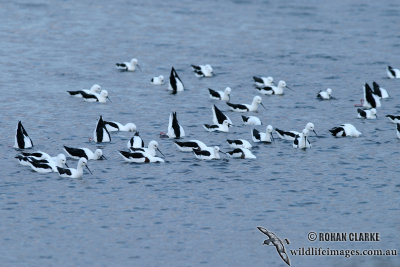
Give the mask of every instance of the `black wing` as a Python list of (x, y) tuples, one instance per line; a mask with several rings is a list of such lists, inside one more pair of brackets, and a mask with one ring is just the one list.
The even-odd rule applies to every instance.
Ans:
[(297, 135), (291, 132), (284, 131), (277, 128), (275, 128), (275, 131), (279, 133), (279, 134), (283, 136), (284, 135), (285, 135), (295, 138), (295, 137), (299, 135)]
[(242, 145), (244, 143), (240, 140), (229, 140), (228, 138), (227, 142), (230, 144)]
[(84, 93), (85, 92), (80, 90), (78, 91), (66, 91), (71, 95), (76, 95)]
[(209, 156), (212, 154), (207, 150), (193, 149), (193, 151), (196, 155), (203, 156)]
[(195, 142), (183, 142), (175, 141), (176, 144), (182, 147), (189, 147), (193, 149), (198, 149), (199, 147), (197, 143)]
[(400, 123), (397, 123), (397, 131), (399, 131), (400, 133)]
[(180, 126), (177, 119), (177, 115), (175, 111), (173, 114), (172, 129), (173, 127), (174, 131), (176, 138), (180, 138)]
[(357, 111), (361, 117), (366, 118), (367, 116), (366, 112), (362, 109), (358, 108)]
[(75, 148), (64, 146), (64, 148), (67, 152), (69, 154), (72, 156), (82, 158), (86, 158), (88, 161), (88, 157), (83, 149)]
[(226, 104), (234, 109), (238, 109), (247, 110), (249, 109), (244, 105), (240, 104), (234, 104), (227, 102)]
[(255, 139), (260, 140), (261, 140), (260, 132), (256, 129), (253, 129), (252, 133), (255, 138)]
[(32, 156), (30, 157), (35, 157), (39, 158), (43, 156), (42, 154), (37, 152), (31, 153), (23, 152), (22, 155), (26, 157)]
[(243, 121), (246, 122), (248, 121), (249, 117), (243, 116), (244, 115), (241, 116)]
[(107, 124), (114, 128), (118, 129), (119, 131), (119, 128), (117, 124), (113, 122), (109, 121), (104, 121), (104, 124), (107, 125)]
[(391, 66), (388, 66), (388, 69), (391, 74), (395, 77), (396, 77), (396, 74)]
[(376, 102), (373, 96), (373, 94), (372, 90), (368, 84), (366, 82), (365, 87), (365, 93), (366, 97), (365, 101), (366, 101), (373, 107), (371, 108), (376, 108)]
[(261, 78), (254, 76), (253, 75), (253, 79), (255, 82), (262, 83), (263, 85), (264, 82)]
[(201, 67), (200, 66), (192, 65), (190, 66), (194, 69), (193, 70), (201, 71)]
[(98, 98), (93, 94), (89, 94), (83, 91), (82, 90), (81, 94), (83, 98), (88, 99), (96, 99), (98, 102)]
[(219, 93), (209, 88), (208, 90), (209, 90), (210, 95), (216, 98), (221, 99), (221, 97)]
[(226, 114), (225, 116), (222, 112), (223, 111), (220, 111), (214, 104), (214, 108), (217, 120), (219, 124), (223, 124), (224, 121), (227, 120)]
[(72, 174), (70, 170), (71, 169), (63, 168), (57, 166), (57, 169), (60, 175), (65, 174), (70, 176)]
[(209, 129), (215, 129), (220, 127), (218, 125), (214, 125), (204, 124), (205, 127)]
[(342, 130), (342, 133), (343, 131), (342, 136), (346, 136), (344, 129), (341, 127), (335, 127), (329, 130), (332, 134), (333, 136), (337, 136)]
[(170, 84), (172, 88), (174, 93), (178, 92), (177, 91), (177, 86), (176, 82), (175, 73), (176, 73), (174, 67), (171, 68), (170, 78), (169, 76), (170, 82)]
[(380, 87), (374, 80), (373, 83), (373, 93), (379, 96), (380, 97), (382, 97), (381, 90), (380, 91)]

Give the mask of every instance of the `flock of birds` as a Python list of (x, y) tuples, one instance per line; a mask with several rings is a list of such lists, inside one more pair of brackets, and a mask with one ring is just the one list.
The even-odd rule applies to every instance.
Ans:
[[(106, 159), (101, 149), (96, 149), (94, 152), (88, 148), (76, 148), (63, 146), (68, 157), (78, 160), (77, 168), (68, 168), (66, 155), (62, 154), (52, 157), (43, 151), (29, 152), (22, 152), (15, 157), (21, 165), (28, 166), (35, 171), (41, 173), (57, 172), (61, 177), (80, 178), (83, 174), (83, 166), (91, 173), (87, 165), (89, 160), (95, 160)], [(100, 115), (93, 133), (93, 141), (97, 143), (104, 143), (111, 142), (111, 132), (120, 131), (136, 132), (127, 144), (128, 151), (118, 151), (123, 159), (129, 162), (139, 163), (164, 162), (163, 158), (157, 156), (157, 152), (165, 157), (158, 147), (158, 142), (154, 140), (150, 141), (147, 148), (138, 132), (134, 123), (123, 124), (113, 121), (105, 121)], [(252, 144), (244, 139), (228, 139), (227, 142), (233, 150), (223, 153), (218, 146), (209, 147), (200, 140), (175, 141), (176, 146), (180, 151), (193, 153), (198, 159), (205, 160), (220, 159), (220, 152), (232, 158), (255, 159), (255, 155), (251, 152)], [(252, 141), (256, 143), (270, 143), (274, 141), (273, 130), (282, 139), (292, 141), (293, 148), (304, 149), (312, 148), (308, 137), (311, 131), (317, 136), (313, 123), (309, 122), (301, 132), (283, 130), (267, 125), (265, 133), (253, 128), (251, 132)], [(380, 100), (389, 97), (388, 92), (373, 81), (373, 89), (366, 83), (363, 88), (363, 98), (357, 110), (359, 118), (372, 119), (377, 119), (377, 108), (381, 107)], [(229, 109), (234, 112), (257, 112), (260, 105), (264, 108), (261, 96), (254, 96), (252, 103), (248, 104), (234, 103), (230, 102), (231, 87), (226, 87), (225, 91), (216, 91), (209, 88), (209, 95), (211, 99), (225, 102)], [(94, 102), (105, 103), (110, 100), (107, 90), (103, 90), (100, 85), (95, 84), (89, 89), (73, 91), (67, 91), (71, 96), (82, 99), (87, 102)], [(255, 87), (262, 95), (283, 95), (285, 87), (290, 89), (282, 79), (276, 86), (272, 77), (253, 77)], [(210, 132), (228, 132), (234, 122), (215, 105), (212, 106), (213, 124), (203, 124), (204, 129)], [(169, 117), (168, 132), (159, 134), (161, 138), (182, 139), (185, 135), (185, 131), (178, 121), (177, 112), (172, 112)], [(33, 143), (20, 121), (17, 126), (14, 147), (20, 150), (28, 149), (33, 147)], [(343, 124), (329, 130), (333, 136), (338, 137), (352, 136), (357, 137), (362, 134), (351, 124)], [(168, 88), (174, 94), (184, 90), (184, 85), (173, 66), (169, 77)], [(194, 74), (198, 77), (213, 77), (213, 68), (209, 65), (191, 65)], [(134, 58), (129, 62), (117, 63), (116, 68), (122, 71), (135, 71), (138, 67), (141, 71), (138, 60)], [(261, 120), (255, 116), (246, 116), (242, 115), (243, 124), (253, 126), (262, 125)], [(318, 92), (317, 97), (322, 100), (332, 100), (332, 89), (328, 88), (327, 90)], [(387, 74), (390, 79), (400, 78), (400, 70), (387, 66)], [(400, 140), (400, 115), (387, 115), (390, 121), (397, 124), (397, 136)], [(151, 79), (151, 83), (155, 85), (164, 85), (164, 77), (160, 75)]]

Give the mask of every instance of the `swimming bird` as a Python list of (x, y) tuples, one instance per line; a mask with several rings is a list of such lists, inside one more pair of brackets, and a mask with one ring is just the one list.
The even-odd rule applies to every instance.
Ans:
[(229, 144), (231, 148), (242, 148), (251, 149), (252, 147), (252, 145), (247, 140), (241, 139), (232, 140), (228, 139), (227, 141)]
[(372, 119), (376, 119), (377, 117), (376, 113), (377, 113), (376, 109), (375, 108), (369, 109), (362, 109), (358, 108), (357, 110), (358, 114), (358, 118)]
[[(286, 264), (290, 266), (290, 260), (287, 253), (286, 252), (283, 242), (273, 233), (262, 227), (257, 227), (261, 232), (268, 236), (268, 239), (263, 242), (263, 244), (268, 245), (274, 245), (279, 255)], [(286, 238), (285, 240), (288, 245), (289, 243), (289, 242)]]
[[(279, 138), (280, 137), (282, 139), (292, 141), (296, 138), (296, 136), (300, 134), (299, 132), (295, 131), (287, 131), (281, 130), (277, 128), (275, 128), (275, 130)], [(315, 128), (313, 123), (310, 122), (306, 124), (305, 129), (312, 131), (317, 135)]]
[(125, 71), (130, 71), (132, 72), (136, 70), (136, 65), (140, 70), (140, 67), (136, 58), (132, 58), (130, 62), (116, 63), (116, 66), (118, 70)]
[(66, 159), (65, 155), (61, 153), (54, 157), (52, 157), (48, 154), (44, 152), (40, 151), (38, 151), (31, 153), (24, 152), (23, 151), (22, 156), (33, 159), (34, 160), (41, 161), (42, 163), (46, 161), (49, 162), (53, 162), (58, 166), (63, 167), (66, 163)]
[(229, 126), (231, 126), (231, 124), (226, 120), (221, 124), (216, 124), (212, 125), (206, 124), (203, 125), (204, 129), (205, 129), (210, 132), (218, 131), (219, 132), (229, 132)]
[(252, 136), (253, 142), (258, 142), (271, 143), (274, 139), (272, 134), (273, 128), (270, 124), (266, 127), (266, 131), (265, 133), (261, 132), (256, 129), (253, 129), (252, 132)]
[(325, 91), (320, 90), (318, 94), (317, 93), (317, 98), (321, 99), (322, 100), (329, 100), (331, 98), (332, 90), (331, 88), (327, 88), (327, 90)]
[(35, 151), (37, 152), (30, 152), (32, 153), (26, 152), (22, 152), (21, 154), (26, 157), (30, 157), (35, 159), (38, 160), (46, 159), (50, 159), (51, 157), (50, 155), (44, 152), (40, 151)]
[(397, 136), (400, 140), (400, 123), (397, 123)]
[(211, 99), (212, 99), (220, 100), (228, 102), (230, 99), (231, 88), (230, 87), (226, 87), (224, 91), (216, 91), (212, 89), (209, 88), (209, 95)]
[(128, 141), (127, 147), (130, 148), (143, 148), (144, 146), (144, 142), (140, 136), (139, 137), (139, 132), (136, 132), (132, 138)]
[(212, 120), (214, 124), (223, 124), (223, 123), (225, 120), (228, 121), (229, 124), (233, 125), (233, 124), (230, 118), (227, 116), (214, 105), (213, 104), (212, 110), (213, 114), (213, 118)]
[(28, 135), (21, 122), (20, 120), (17, 125), (16, 131), (14, 148), (24, 149), (33, 147), (33, 143), (31, 139)]
[(184, 91), (184, 86), (180, 78), (174, 68), (175, 67), (172, 67), (169, 79), (169, 84), (168, 89), (173, 91), (173, 93), (175, 93), (179, 91)]
[(106, 127), (109, 132), (119, 131), (123, 131), (134, 132), (136, 131), (136, 125), (133, 123), (127, 123), (126, 125), (122, 125), (121, 123), (113, 121), (104, 121), (104, 123)]
[(133, 152), (119, 151), (119, 152), (125, 161), (129, 162), (138, 163), (147, 163), (160, 162), (164, 162), (164, 160), (162, 158), (156, 157), (151, 156), (142, 152)]
[(148, 155), (152, 157), (155, 157), (157, 151), (165, 157), (165, 156), (160, 150), (158, 147), (159, 145), (157, 141), (153, 140), (149, 142), (148, 147), (149, 148), (136, 148), (132, 147), (131, 146), (130, 151), (134, 153), (137, 152), (141, 152), (145, 155)]
[(39, 160), (32, 157), (20, 155), (15, 156), (19, 161), (21, 165), (28, 166), (30, 166), (32, 170), (33, 170), (40, 173), (44, 173), (57, 172), (57, 167), (64, 167), (65, 164), (66, 166), (66, 158), (64, 154), (60, 154), (57, 156), (52, 158)]
[(203, 150), (207, 148), (207, 146), (202, 142), (198, 140), (188, 140), (190, 141), (183, 142), (175, 141), (175, 143), (179, 150), (185, 152), (192, 152), (194, 148), (195, 149), (198, 149)]
[(219, 156), (220, 148), (217, 146), (213, 146), (215, 147), (208, 147), (204, 149), (193, 149), (194, 155), (195, 153), (196, 158), (203, 160), (209, 160), (216, 159), (220, 159), (220, 154)]
[(387, 119), (388, 117), (389, 119), (392, 123), (396, 123), (396, 124), (400, 123), (400, 115), (386, 115)]
[(355, 137), (359, 137), (362, 133), (357, 130), (356, 127), (351, 124), (342, 124), (338, 127), (333, 127), (333, 128), (329, 130), (333, 136), (338, 137), (344, 137), (348, 136)]
[(253, 79), (256, 87), (259, 88), (270, 87), (274, 85), (273, 80), (273, 78), (269, 76), (270, 77), (261, 77), (253, 76)]
[(64, 146), (64, 149), (68, 155), (69, 156), (72, 158), (76, 159), (85, 158), (88, 160), (95, 160), (106, 159), (101, 149), (96, 149), (93, 153), (90, 149), (86, 148), (75, 148)]
[(264, 105), (262, 103), (262, 98), (259, 96), (255, 96), (253, 99), (252, 104), (233, 104), (229, 102), (226, 103), (230, 108), (232, 111), (241, 112), (249, 112), (247, 111), (257, 112), (258, 106), (259, 105), (263, 106), (264, 109), (266, 109)]
[(380, 98), (379, 96), (375, 95), (370, 87), (366, 82), (363, 88), (364, 98), (363, 107), (368, 108), (374, 108), (381, 107)]
[(226, 152), (225, 154), (232, 158), (250, 159), (256, 159), (256, 157), (249, 149), (245, 148), (235, 148), (234, 150)]
[(281, 81), (278, 82), (278, 86), (273, 86), (275, 85), (269, 86), (267, 86), (259, 88), (258, 89), (261, 94), (268, 95), (282, 95), (284, 92), (284, 88), (289, 88), (286, 84), (286, 82), (281, 80)]
[(97, 84), (94, 84), (90, 89), (86, 89), (75, 91), (66, 91), (71, 95), (77, 97), (82, 98), (84, 94), (89, 94), (100, 93), (101, 91), (101, 86)]
[(260, 119), (258, 117), (254, 116), (242, 116), (244, 115), (241, 116), (243, 121), (245, 125), (251, 125), (255, 126), (256, 125), (262, 125), (262, 123)]
[(174, 112), (170, 113), (168, 128), (167, 136), (170, 138), (175, 138), (177, 139), (185, 136), (185, 132), (183, 128), (179, 123), (177, 119), (177, 115), (176, 112)]
[(87, 163), (87, 159), (85, 158), (80, 158), (78, 162), (77, 167), (76, 169), (72, 168), (67, 168), (57, 167), (58, 172), (61, 177), (72, 178), (81, 178), (83, 174), (83, 167), (84, 165), (91, 174), (92, 174), (91, 170), (88, 168)]
[(98, 94), (99, 93), (88, 94), (84, 93), (83, 92), (82, 97), (85, 102), (93, 102), (106, 103), (107, 99), (111, 102), (111, 101), (108, 95), (108, 91), (107, 90), (103, 90)]
[(400, 78), (400, 70), (398, 69), (393, 68), (390, 66), (388, 66), (387, 69), (387, 74), (390, 79), (396, 78)]
[(212, 77), (213, 75), (213, 68), (208, 64), (204, 65), (191, 65), (192, 68), (194, 73), (195, 73), (196, 77)]
[(311, 144), (308, 138), (309, 130), (305, 129), (303, 129), (302, 134), (301, 132), (298, 136), (297, 134), (295, 138), (293, 141), (293, 147), (296, 148), (302, 149), (311, 148)]
[(93, 139), (96, 143), (107, 142), (111, 142), (111, 137), (109, 131), (108, 131), (102, 118), (102, 116), (100, 116), (93, 134), (94, 135), (94, 139)]
[(382, 98), (382, 99), (386, 98), (390, 97), (389, 96), (386, 89), (385, 89), (381, 87), (374, 81), (373, 82), (373, 93), (378, 96)]
[(165, 76), (161, 75), (157, 77), (154, 77), (151, 79), (151, 83), (154, 85), (160, 85), (164, 84), (164, 77)]

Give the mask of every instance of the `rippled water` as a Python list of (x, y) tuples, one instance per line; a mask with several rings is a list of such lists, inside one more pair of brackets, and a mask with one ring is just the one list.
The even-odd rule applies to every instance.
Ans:
[[(399, 3), (395, 1), (263, 1), (234, 1), (100, 1), (80, 3), (44, 1), (0, 3), (0, 64), (2, 92), (0, 130), (0, 217), (0, 265), (43, 266), (49, 265), (144, 266), (285, 266), (273, 248), (260, 245), (265, 238), (255, 227), (261, 225), (292, 242), (286, 249), (312, 246), (349, 249), (379, 248), (384, 249), (399, 248), (399, 143), (394, 126), (383, 115), (400, 113), (400, 80), (386, 79), (385, 66), (390, 65), (400, 67)], [(232, 102), (249, 103), (257, 92), (252, 86), (252, 75), (272, 75), (276, 80), (283, 79), (294, 89), (283, 96), (262, 97), (267, 109), (258, 113), (264, 123), (283, 129), (301, 130), (308, 121), (314, 122), (319, 137), (311, 137), (313, 149), (305, 151), (294, 150), (290, 143), (279, 140), (270, 145), (259, 145), (253, 148), (258, 160), (250, 161), (238, 160), (198, 161), (191, 154), (178, 152), (172, 140), (158, 139), (159, 131), (166, 131), (169, 112), (176, 111), (189, 139), (198, 139), (227, 150), (225, 139), (237, 137), (250, 139), (250, 128), (241, 126), (240, 113), (227, 113), (236, 125), (229, 134), (207, 133), (200, 124), (212, 122), (211, 107), (215, 102), (209, 99), (206, 88), (222, 89), (229, 85), (232, 89)], [(62, 151), (62, 145), (96, 147), (89, 139), (100, 114), (107, 120), (135, 122), (145, 142), (156, 139), (169, 162), (162, 164), (136, 165), (123, 162), (117, 151), (125, 148), (131, 133), (113, 134), (112, 143), (100, 146), (109, 160), (88, 163), (95, 175), (85, 174), (82, 180), (63, 179), (54, 174), (37, 174), (19, 165), (14, 158), (13, 138), (17, 121), (21, 120), (37, 148), (54, 155)], [(399, 264), (399, 257), (300, 257), (290, 256), (293, 266), (378, 266)], [(376, 121), (359, 120), (354, 105), (362, 96), (362, 84), (374, 80), (387, 89), (392, 98), (384, 100)], [(382, 241), (377, 243), (327, 243), (306, 241), (308, 231), (325, 232), (380, 232)], [(65, 91), (91, 87), (96, 82), (108, 90), (113, 103), (102, 104), (86, 103), (68, 96)], [(167, 77), (173, 64), (188, 90), (173, 97), (162, 87), (149, 85), (151, 77), (162, 74)], [(360, 138), (334, 139), (327, 130), (344, 122), (353, 123), (363, 134)], [(114, 69), (114, 62), (139, 58), (143, 72), (121, 73)], [(190, 70), (190, 64), (212, 64), (216, 76), (210, 79), (197, 79)], [(316, 92), (331, 87), (337, 100), (322, 102), (315, 100)], [(227, 111), (226, 104), (218, 102), (217, 106)]]

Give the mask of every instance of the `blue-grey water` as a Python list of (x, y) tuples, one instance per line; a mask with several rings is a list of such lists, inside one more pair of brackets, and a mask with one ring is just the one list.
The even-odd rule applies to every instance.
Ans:
[[(264, 226), (279, 236), (291, 240), (286, 250), (311, 247), (350, 249), (399, 249), (400, 140), (396, 138), (395, 126), (385, 118), (385, 114), (400, 114), (400, 80), (387, 80), (385, 69), (388, 64), (400, 68), (400, 3), (396, 1), (253, 1), (249, 0), (219, 1), (23, 1), (0, 1), (0, 84), (1, 92), (0, 113), (0, 266), (286, 266), (273, 247), (261, 246), (265, 236), (255, 227)], [(302, 151), (293, 149), (291, 143), (279, 140), (270, 145), (256, 145), (253, 150), (257, 160), (235, 160), (199, 161), (190, 153), (178, 152), (172, 140), (159, 138), (159, 132), (167, 130), (169, 112), (175, 111), (187, 134), (186, 140), (199, 139), (228, 151), (226, 138), (250, 138), (250, 127), (241, 126), (240, 114), (227, 112), (235, 124), (229, 133), (207, 133), (200, 124), (211, 122), (211, 105), (216, 104), (221, 110), (228, 110), (226, 104), (209, 99), (207, 88), (220, 89), (231, 86), (233, 103), (249, 103), (257, 92), (252, 85), (252, 75), (271, 76), (285, 81), (294, 89), (283, 96), (262, 96), (266, 108), (258, 113), (264, 124), (288, 130), (301, 130), (308, 121), (314, 122), (319, 137), (311, 136), (312, 150)], [(131, 133), (112, 134), (112, 143), (100, 145), (109, 160), (88, 162), (93, 174), (86, 172), (80, 180), (61, 178), (56, 173), (38, 174), (18, 164), (14, 157), (18, 152), (13, 148), (16, 123), (21, 120), (35, 145), (35, 149), (57, 154), (62, 152), (62, 145), (85, 146), (94, 149), (98, 146), (90, 141), (98, 116), (123, 123), (134, 122), (145, 141), (157, 140), (168, 162), (161, 164), (136, 165), (124, 162), (117, 151), (125, 148)], [(289, 254), (292, 266), (400, 266), (399, 257), (293, 256)], [(388, 90), (391, 97), (383, 101), (376, 120), (359, 120), (354, 106), (362, 97), (362, 84), (375, 81)], [(380, 232), (380, 242), (309, 242), (306, 235), (310, 232)], [(108, 90), (112, 101), (105, 104), (90, 103), (68, 96), (65, 91), (88, 88), (95, 82)], [(171, 66), (176, 68), (187, 90), (174, 96), (167, 92), (167, 85), (152, 86), (149, 79), (160, 74), (168, 77)], [(352, 123), (363, 133), (362, 137), (335, 139), (327, 130), (342, 123)], [(114, 69), (115, 62), (129, 60), (133, 57), (139, 58), (143, 72), (121, 73)], [(199, 79), (193, 75), (189, 64), (208, 64), (214, 67), (215, 77)], [(320, 102), (315, 98), (317, 91), (331, 87), (336, 100)], [(76, 161), (69, 160), (70, 165), (76, 166)]]

